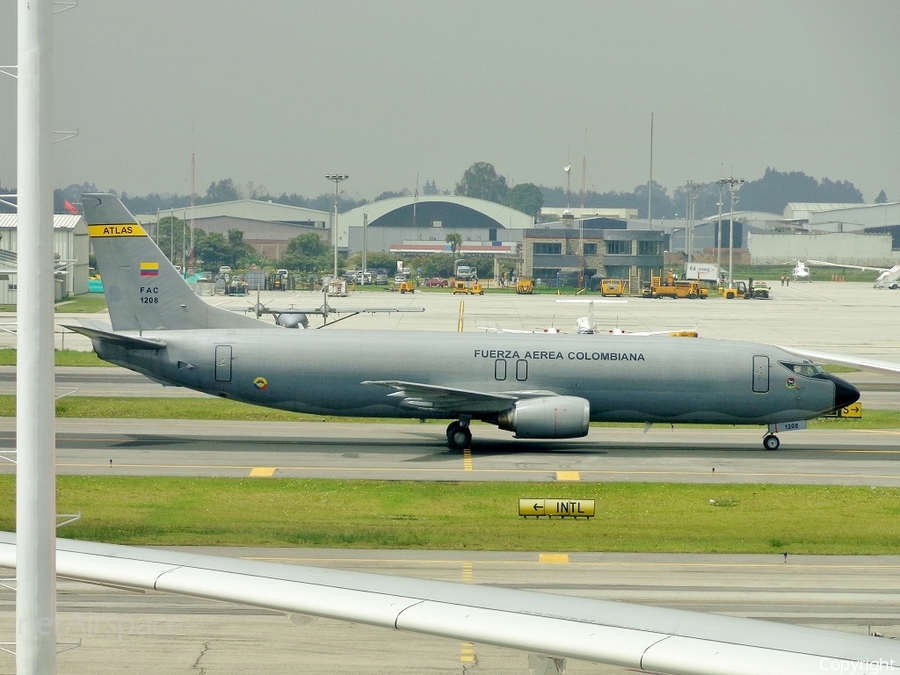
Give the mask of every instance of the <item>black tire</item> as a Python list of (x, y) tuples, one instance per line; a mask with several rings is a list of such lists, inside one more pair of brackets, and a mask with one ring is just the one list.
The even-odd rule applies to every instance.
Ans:
[(779, 449), (780, 445), (780, 440), (774, 434), (769, 434), (764, 437), (763, 441), (763, 445), (765, 449), (771, 451), (775, 451)]
[(462, 450), (470, 446), (472, 436), (469, 427), (460, 423), (459, 421), (453, 421), (447, 428), (446, 434), (447, 434), (448, 447), (455, 450)]

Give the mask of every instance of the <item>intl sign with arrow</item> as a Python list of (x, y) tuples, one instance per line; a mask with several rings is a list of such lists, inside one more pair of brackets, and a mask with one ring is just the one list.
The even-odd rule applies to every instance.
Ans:
[(538, 498), (519, 498), (518, 503), (518, 514), (523, 517), (535, 517), (590, 518), (595, 515), (595, 500), (591, 499)]

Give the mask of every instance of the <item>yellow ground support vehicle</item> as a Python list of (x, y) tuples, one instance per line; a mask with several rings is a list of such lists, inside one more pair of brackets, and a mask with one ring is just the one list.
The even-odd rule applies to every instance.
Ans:
[(665, 278), (658, 276), (651, 277), (650, 286), (645, 286), (642, 292), (642, 296), (656, 298), (669, 297), (673, 298), (704, 299), (708, 297), (708, 290), (695, 280), (677, 280), (670, 269)]
[(719, 291), (725, 299), (729, 299), (749, 297), (747, 284), (743, 281), (737, 281), (729, 287), (723, 288)]
[(415, 288), (413, 282), (409, 280), (399, 282), (398, 286), (398, 290), (403, 294), (407, 293), (407, 292), (411, 293), (415, 293)]
[(470, 282), (457, 279), (454, 284), (452, 292), (454, 294), (469, 294), (476, 295), (474, 294), (483, 295), (484, 293), (483, 288), (478, 281)]
[(533, 280), (529, 279), (518, 279), (516, 286), (516, 294), (533, 294), (534, 288)]
[(621, 297), (625, 291), (625, 283), (620, 279), (601, 279), (600, 290), (602, 296), (608, 296)]

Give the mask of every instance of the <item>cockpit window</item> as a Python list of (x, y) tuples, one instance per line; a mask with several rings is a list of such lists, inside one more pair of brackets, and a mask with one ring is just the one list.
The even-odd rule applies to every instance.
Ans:
[(807, 362), (798, 363), (784, 362), (779, 362), (785, 367), (797, 374), (808, 377), (813, 377), (825, 373), (825, 369), (820, 365)]

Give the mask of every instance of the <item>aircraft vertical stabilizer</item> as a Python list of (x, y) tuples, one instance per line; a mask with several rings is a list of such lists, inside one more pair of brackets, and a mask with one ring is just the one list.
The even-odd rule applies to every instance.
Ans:
[(203, 329), (208, 328), (275, 328), (253, 318), (210, 306), (198, 297), (115, 194), (83, 194), (84, 211), (108, 306), (113, 330)]

